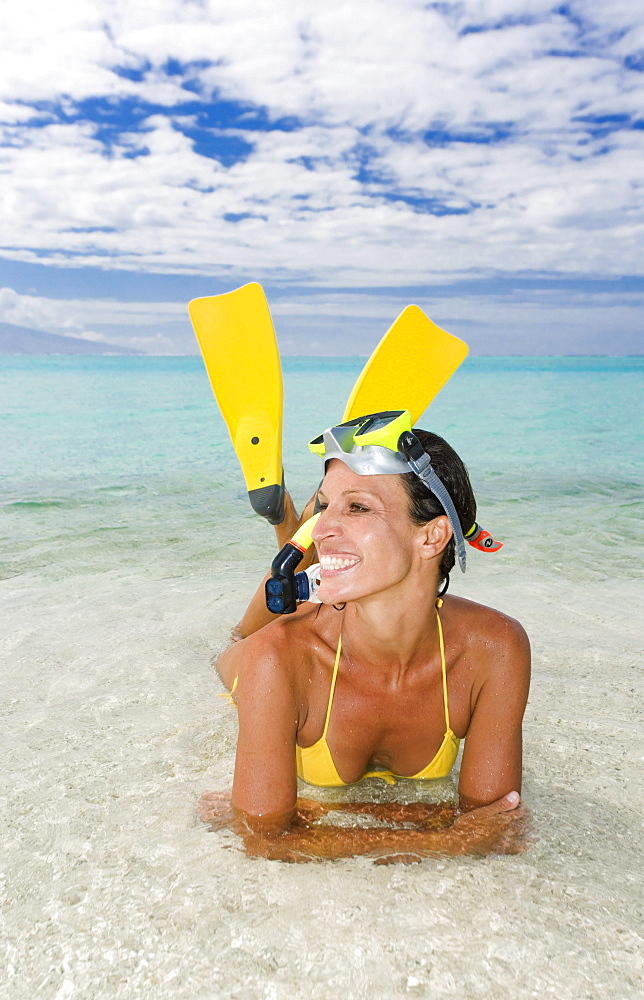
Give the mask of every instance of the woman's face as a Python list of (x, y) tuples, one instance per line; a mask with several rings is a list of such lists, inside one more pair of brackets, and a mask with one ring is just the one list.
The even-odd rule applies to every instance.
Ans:
[(321, 565), (319, 596), (323, 602), (336, 604), (365, 597), (391, 587), (405, 579), (411, 570), (422, 530), (412, 522), (408, 512), (407, 494), (398, 476), (392, 475), (361, 476), (354, 473), (340, 460), (331, 460), (318, 495), (323, 510), (312, 533)]

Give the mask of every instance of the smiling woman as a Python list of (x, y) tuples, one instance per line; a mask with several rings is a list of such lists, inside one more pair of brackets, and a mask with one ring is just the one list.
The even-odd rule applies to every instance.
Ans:
[[(310, 446), (325, 456), (325, 476), (315, 499), (320, 512), (311, 535), (319, 558), (317, 605), (306, 602), (292, 615), (277, 618), (266, 610), (262, 585), (241, 621), (236, 640), (216, 664), (239, 709), (239, 729), (231, 813), (226, 798), (210, 795), (202, 799), (202, 817), (217, 826), (228, 820), (243, 834), (250, 852), (291, 860), (366, 854), (409, 860), (435, 851), (484, 853), (521, 850), (525, 845), (526, 810), (519, 809), (521, 782), (521, 726), (528, 693), (530, 665), (529, 644), (523, 628), (513, 619), (474, 602), (445, 595), (456, 558), (465, 567), (464, 536), (470, 535), (477, 508), (467, 472), (458, 455), (439, 436), (399, 428), (390, 442), (383, 442), (380, 425), (392, 423), (389, 414), (355, 420), (326, 432)], [(297, 778), (316, 786), (345, 786), (373, 776), (390, 783), (402, 778), (425, 780), (446, 776), (455, 764), (460, 740), (465, 739), (459, 782), (460, 810), (427, 808), (406, 817), (400, 807), (353, 805), (344, 807), (396, 825), (385, 834), (372, 828), (321, 829), (317, 824), (324, 809), (318, 804), (297, 801)], [(312, 502), (300, 522), (289, 499), (284, 520), (275, 530), (282, 545), (311, 513)]]

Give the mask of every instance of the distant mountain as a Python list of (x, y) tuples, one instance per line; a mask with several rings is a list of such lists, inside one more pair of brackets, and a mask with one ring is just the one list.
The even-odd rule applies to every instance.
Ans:
[(48, 333), (6, 323), (0, 322), (0, 355), (131, 355), (142, 355), (141, 351), (127, 347)]

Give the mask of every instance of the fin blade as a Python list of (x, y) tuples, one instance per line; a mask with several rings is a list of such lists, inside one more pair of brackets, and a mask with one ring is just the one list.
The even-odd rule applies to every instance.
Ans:
[(414, 424), (457, 369), (468, 354), (468, 344), (439, 327), (416, 305), (409, 305), (399, 315), (373, 352), (357, 381), (348, 400), (343, 419), (347, 420), (370, 413), (391, 409), (409, 409)]
[[(247, 490), (259, 499), (274, 496), (278, 502), (282, 483), (282, 456), (281, 452), (283, 387), (280, 358), (269, 308), (262, 287), (255, 282), (228, 293), (191, 300), (188, 309), (214, 394), (226, 424), (244, 475)], [(270, 518), (270, 510), (262, 515)]]

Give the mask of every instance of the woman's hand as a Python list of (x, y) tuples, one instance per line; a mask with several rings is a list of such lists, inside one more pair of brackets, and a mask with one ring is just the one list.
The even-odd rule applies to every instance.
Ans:
[(486, 855), (491, 853), (502, 854), (523, 853), (531, 841), (530, 813), (526, 806), (521, 805), (519, 792), (513, 791), (492, 803), (460, 814), (453, 823), (452, 831), (458, 839), (459, 853)]
[(501, 812), (506, 812), (515, 810), (520, 804), (520, 795), (518, 791), (513, 791), (493, 802), (479, 807), (462, 811), (455, 821), (454, 826), (458, 826), (462, 828), (466, 828), (479, 822), (492, 817)]
[(213, 791), (203, 793), (197, 804), (197, 813), (202, 822), (209, 825), (210, 829), (214, 831), (233, 828), (234, 820), (234, 814), (232, 806), (230, 793)]

